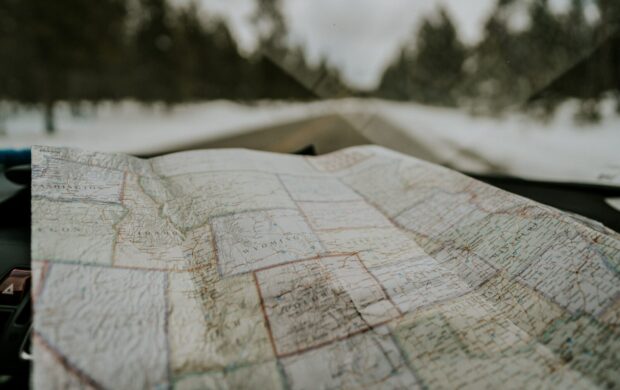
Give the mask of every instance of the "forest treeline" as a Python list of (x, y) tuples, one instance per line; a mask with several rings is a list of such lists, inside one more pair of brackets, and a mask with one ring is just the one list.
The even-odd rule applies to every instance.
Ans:
[[(599, 102), (605, 95), (614, 94), (619, 103), (620, 81), (620, 48), (617, 29), (620, 25), (620, 2), (613, 0), (571, 0), (564, 12), (553, 12), (548, 0), (498, 0), (495, 8), (483, 26), (482, 40), (469, 47), (460, 41), (455, 26), (446, 12), (441, 9), (435, 16), (426, 19), (384, 73), (380, 85), (374, 93), (384, 98), (400, 100), (412, 100), (428, 104), (465, 107), (484, 113), (494, 113), (515, 105), (531, 110), (547, 117), (565, 98), (574, 97), (581, 100), (576, 116), (578, 120), (594, 121), (600, 118)], [(595, 7), (598, 16), (590, 21), (586, 14), (587, 6)], [(512, 26), (519, 15), (526, 22), (521, 26)], [(592, 54), (597, 48), (604, 53)]]
[[(620, 15), (619, 7), (613, 0), (597, 0), (600, 17), (596, 22), (587, 22), (583, 0), (572, 0), (569, 9), (561, 14), (553, 13), (546, 0), (527, 1), (528, 24), (518, 29), (511, 28), (511, 13), (521, 0), (499, 0), (485, 25), (482, 40), (473, 46), (465, 45), (459, 38), (456, 27), (446, 12), (441, 9), (424, 20), (388, 66), (375, 91), (360, 91), (345, 83), (338, 71), (323, 61), (316, 65), (308, 63), (302, 47), (289, 45), (289, 25), (281, 10), (280, 0), (257, 0), (257, 10), (252, 18), (259, 42), (254, 52), (242, 54), (225, 21), (214, 17), (206, 17), (195, 3), (174, 7), (166, 0), (98, 0), (94, 3), (82, 0), (1, 0), (0, 5), (0, 100), (42, 107), (46, 130), (54, 130), (54, 107), (60, 100), (72, 104), (130, 99), (146, 103), (163, 102), (170, 105), (183, 102), (216, 99), (229, 99), (248, 102), (260, 99), (304, 100), (348, 96), (369, 96), (447, 106), (461, 106), (495, 112), (528, 98), (551, 83), (554, 78), (608, 35), (609, 18)], [(584, 99), (583, 117), (597, 118), (597, 102), (605, 91), (582, 91), (577, 88), (575, 94)], [(551, 112), (561, 97), (552, 94), (540, 105), (545, 112)]]

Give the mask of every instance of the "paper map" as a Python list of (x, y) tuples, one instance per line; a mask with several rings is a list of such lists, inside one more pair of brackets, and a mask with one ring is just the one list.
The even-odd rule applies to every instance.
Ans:
[(34, 281), (33, 382), (37, 388), (321, 389), (358, 388), (412, 389), (417, 388), (611, 388), (620, 386), (620, 236), (604, 227), (580, 221), (562, 212), (487, 185), (450, 170), (375, 146), (362, 146), (314, 158), (235, 149), (186, 152), (145, 160), (127, 156), (48, 147), (33, 148), (32, 206), (32, 249)]

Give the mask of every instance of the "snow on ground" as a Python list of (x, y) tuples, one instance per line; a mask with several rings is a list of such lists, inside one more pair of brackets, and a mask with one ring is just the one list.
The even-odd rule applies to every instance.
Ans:
[[(620, 186), (620, 118), (608, 103), (605, 108), (602, 122), (590, 125), (578, 125), (573, 119), (574, 103), (566, 103), (547, 124), (519, 114), (512, 114), (499, 118), (475, 117), (459, 110), (377, 100), (346, 99), (311, 103), (289, 103), (261, 102), (254, 105), (245, 105), (224, 101), (180, 105), (169, 111), (164, 108), (147, 108), (132, 102), (100, 105), (96, 114), (86, 113), (81, 117), (73, 117), (66, 106), (59, 107), (57, 118), (59, 132), (51, 136), (42, 133), (40, 113), (32, 111), (22, 111), (3, 120), (6, 135), (0, 135), (0, 148), (15, 147), (28, 147), (35, 144), (70, 146), (103, 151), (139, 154), (153, 154), (163, 149), (170, 150), (175, 144), (179, 147), (252, 131), (259, 128), (337, 113), (341, 114), (372, 141), (398, 149), (399, 144), (390, 143), (391, 135), (399, 133), (414, 141), (417, 146), (406, 151), (432, 161), (467, 171), (506, 174), (535, 179), (596, 183)], [(381, 118), (372, 126), (367, 126), (369, 117)]]
[(253, 129), (278, 123), (298, 120), (323, 114), (321, 107), (314, 104), (267, 103), (261, 101), (252, 106), (223, 101), (178, 105), (168, 110), (164, 106), (148, 107), (129, 101), (123, 103), (99, 105), (96, 114), (85, 109), (81, 117), (74, 117), (66, 105), (59, 105), (56, 116), (58, 130), (54, 135), (48, 135), (43, 132), (41, 114), (34, 110), (22, 111), (5, 119), (6, 136), (0, 135), (0, 147), (28, 147), (32, 145), (69, 146), (108, 152), (120, 152), (134, 154), (153, 154), (163, 149), (170, 150), (172, 145), (185, 145), (193, 141), (199, 142), (251, 131)]
[[(407, 104), (379, 102), (377, 112), (415, 139), (426, 140), (436, 153), (438, 162), (470, 171), (506, 174), (533, 179), (598, 183), (620, 185), (620, 118), (611, 104), (605, 104), (602, 121), (594, 124), (576, 124), (573, 115), (576, 106), (570, 102), (560, 107), (557, 114), (547, 124), (518, 113), (499, 118), (475, 117), (460, 111)], [(487, 167), (470, 164), (472, 154), (478, 157)]]

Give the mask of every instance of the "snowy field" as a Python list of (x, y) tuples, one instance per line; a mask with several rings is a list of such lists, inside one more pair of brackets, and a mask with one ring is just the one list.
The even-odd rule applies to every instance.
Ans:
[[(152, 154), (175, 147), (182, 149), (193, 143), (201, 143), (276, 125), (339, 113), (371, 141), (429, 160), (470, 172), (505, 174), (535, 179), (595, 183), (620, 186), (620, 119), (611, 102), (604, 104), (602, 122), (590, 125), (576, 124), (573, 118), (575, 103), (566, 103), (551, 120), (545, 123), (519, 114), (508, 115), (501, 118), (476, 117), (458, 110), (376, 100), (347, 99), (310, 103), (287, 103), (265, 102), (249, 105), (220, 101), (181, 105), (169, 110), (163, 107), (148, 108), (132, 102), (117, 104), (101, 104), (96, 111), (85, 109), (76, 117), (64, 104), (57, 109), (57, 133), (50, 136), (43, 133), (41, 113), (33, 110), (10, 111), (3, 107), (0, 125), (0, 148), (22, 148), (37, 144), (67, 146), (110, 152), (122, 152), (134, 154)], [(402, 135), (410, 141), (402, 143)]]

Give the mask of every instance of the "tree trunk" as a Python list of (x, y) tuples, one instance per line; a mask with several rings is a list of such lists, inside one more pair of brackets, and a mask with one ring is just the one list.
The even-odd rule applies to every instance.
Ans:
[(51, 101), (47, 101), (44, 105), (44, 120), (45, 130), (47, 134), (53, 134), (55, 131), (54, 107), (54, 102), (50, 100)]
[[(6, 135), (6, 118), (7, 118), (9, 114), (8, 112), (9, 110), (8, 103), (6, 107), (5, 105), (4, 104), (0, 104), (0, 136), (2, 136)], [(6, 108), (6, 110), (5, 111), (5, 106)]]

